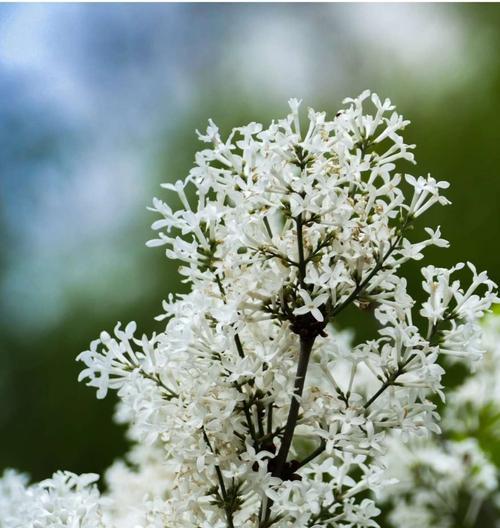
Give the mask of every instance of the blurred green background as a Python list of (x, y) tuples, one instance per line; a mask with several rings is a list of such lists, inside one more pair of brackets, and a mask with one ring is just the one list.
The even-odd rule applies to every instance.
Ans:
[[(153, 195), (160, 195), (159, 183), (185, 177), (198, 147), (194, 132), (211, 116), (224, 131), (252, 120), (267, 122), (286, 113), (288, 97), (304, 98), (304, 105), (335, 112), (343, 98), (369, 88), (392, 100), (413, 123), (407, 132), (408, 141), (416, 143), (417, 174), (431, 173), (452, 183), (448, 195), (454, 204), (426, 215), (425, 225), (440, 225), (453, 246), (430, 255), (438, 266), (470, 259), (500, 282), (500, 253), (498, 249), (500, 178), (500, 5), (490, 4), (300, 4), (1, 5), (0, 9), (0, 468), (16, 467), (39, 479), (62, 467), (77, 472), (101, 471), (127, 450), (123, 430), (112, 422), (113, 399), (97, 402), (94, 391), (75, 382), (80, 368), (73, 360), (103, 328), (111, 329), (117, 321), (136, 320), (144, 333), (159, 328), (153, 320), (168, 292), (179, 288), (174, 268), (158, 250), (145, 249), (153, 216), (145, 210)], [(413, 266), (407, 271), (413, 287), (421, 282)]]

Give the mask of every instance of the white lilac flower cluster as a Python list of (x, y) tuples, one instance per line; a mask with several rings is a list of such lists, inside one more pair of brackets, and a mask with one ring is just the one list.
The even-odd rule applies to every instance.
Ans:
[[(150, 337), (136, 335), (136, 324), (117, 325), (112, 335), (104, 331), (78, 359), (86, 365), (80, 376), (103, 398), (110, 388), (119, 392), (118, 420), (130, 424), (130, 436), (139, 446), (131, 454), (130, 465), (118, 464), (108, 473), (110, 504), (102, 506), (102, 526), (192, 528), (265, 528), (376, 527), (379, 511), (372, 497), (393, 481), (385, 473), (384, 456), (393, 433), (409, 439), (439, 431), (435, 395), (442, 395), (443, 355), (459, 360), (477, 360), (481, 353), (481, 329), (477, 322), (496, 299), (495, 284), (470, 264), (447, 269), (429, 266), (422, 269), (424, 302), (418, 306), (399, 271), (407, 260), (420, 260), (427, 246), (447, 247), (439, 229), (425, 228), (424, 239), (409, 240), (416, 219), (434, 205), (449, 203), (442, 193), (448, 183), (398, 172), (398, 165), (413, 162), (412, 145), (406, 145), (401, 134), (408, 122), (395, 112), (392, 103), (366, 91), (358, 98), (345, 100), (343, 109), (332, 118), (309, 109), (307, 126), (299, 118), (300, 101), (290, 100), (291, 114), (265, 128), (256, 122), (233, 130), (226, 140), (212, 121), (200, 139), (206, 143), (187, 179), (163, 186), (175, 193), (182, 208), (176, 210), (155, 198), (152, 209), (162, 217), (153, 224), (158, 236), (148, 245), (165, 247), (167, 257), (180, 261), (180, 272), (191, 292), (167, 298), (158, 321), (167, 320), (163, 331)], [(332, 324), (348, 306), (372, 310), (380, 328), (374, 338), (351, 347)], [(462, 288), (458, 277), (469, 269), (470, 285)]]
[(424, 439), (415, 439), (404, 445), (395, 435), (390, 440), (388, 449), (384, 457), (388, 476), (394, 478), (394, 485), (382, 490), (380, 499), (389, 504), (389, 518), (390, 526), (412, 528), (450, 528), (484, 525), (492, 527), (500, 527), (500, 461), (496, 452), (500, 443), (500, 394), (498, 381), (500, 377), (500, 316), (488, 315), (483, 323), (485, 352), (484, 357), (473, 374), (466, 377), (457, 387), (450, 391), (442, 419), (442, 435)]
[[(490, 508), (498, 498), (497, 469), (487, 458), (475, 439), (469, 438), (459, 441), (442, 441), (418, 440), (406, 445), (396, 440), (389, 444), (387, 459), (389, 469), (387, 473), (397, 481), (394, 487), (388, 486), (386, 499), (391, 505), (388, 524), (392, 527), (425, 528), (454, 528), (458, 526), (475, 527), (481, 509), (487, 500), (491, 501)], [(493, 528), (498, 523), (491, 523), (486, 525)], [(499, 520), (497, 511), (494, 520)]]
[(0, 480), (0, 526), (8, 528), (50, 528), (61, 527), (98, 528), (102, 526), (102, 512), (101, 508), (105, 500), (101, 498), (95, 483), (99, 476), (94, 474), (76, 475), (72, 473), (60, 471), (55, 473), (51, 478), (31, 486), (27, 485), (28, 477), (8, 469)]

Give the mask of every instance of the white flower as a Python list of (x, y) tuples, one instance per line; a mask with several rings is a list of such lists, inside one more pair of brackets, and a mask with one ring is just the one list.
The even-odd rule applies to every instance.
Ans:
[[(162, 185), (182, 206), (177, 210), (155, 198), (151, 209), (161, 216), (152, 225), (157, 234), (147, 245), (164, 247), (167, 258), (176, 259), (188, 293), (169, 297), (157, 319), (166, 325), (156, 335), (136, 337), (136, 323), (115, 327), (113, 336), (104, 331), (78, 359), (86, 365), (80, 374), (101, 398), (114, 389), (120, 397), (115, 419), (129, 425), (129, 437), (137, 444), (130, 455), (131, 469), (119, 464), (109, 473), (111, 503), (103, 505), (92, 483), (64, 474), (32, 488), (18, 478), (5, 478), (4, 490), (23, 506), (13, 514), (25, 522), (8, 528), (47, 526), (45, 513), (38, 508), (41, 496), (48, 496), (53, 519), (68, 518), (77, 526), (208, 528), (272, 526), (276, 528), (331, 527), (376, 527), (379, 510), (365, 492), (382, 493), (392, 480), (383, 476), (389, 437), (396, 435), (406, 440), (439, 433), (437, 408), (431, 397), (444, 395), (441, 382), (447, 360), (477, 360), (482, 351), (478, 320), (497, 299), (493, 282), (469, 264), (473, 284), (464, 290), (454, 275), (463, 265), (448, 269), (423, 267), (425, 300), (421, 305), (412, 297), (399, 269), (407, 260), (422, 260), (427, 246), (447, 247), (439, 229), (424, 228), (428, 238), (414, 242), (409, 236), (413, 220), (434, 205), (450, 203), (442, 194), (448, 183), (407, 175), (405, 185), (400, 174), (415, 157), (401, 134), (409, 122), (397, 113), (392, 103), (366, 91), (357, 98), (344, 100), (345, 107), (333, 118), (309, 108), (307, 126), (302, 129), (298, 99), (289, 100), (291, 114), (266, 126), (255, 123), (233, 129), (225, 139), (213, 121), (199, 138), (207, 145), (195, 156), (195, 165), (185, 180)], [(373, 339), (353, 345), (330, 325), (349, 306), (373, 311), (380, 329)], [(415, 519), (424, 518), (412, 503), (399, 510)], [(10, 517), (9, 499), (0, 506)], [(488, 472), (484, 471), (481, 485), (486, 488)], [(406, 183), (414, 190), (405, 197)]]
[(309, 293), (305, 290), (300, 289), (298, 293), (302, 299), (304, 304), (301, 306), (295, 309), (293, 313), (296, 315), (301, 315), (309, 313), (318, 321), (320, 322), (324, 321), (324, 317), (319, 308), (328, 300), (329, 296), (326, 292), (312, 298)]
[[(6, 472), (0, 480), (0, 487), (3, 497), (0, 497), (0, 525), (6, 528), (15, 528), (28, 527), (45, 528), (64, 527), (99, 528), (112, 527), (104, 522), (103, 508), (105, 501), (101, 499), (95, 483), (99, 477), (94, 474), (77, 475), (70, 472), (58, 471), (51, 478), (27, 487), (25, 480), (10, 472)], [(7, 497), (9, 502), (3, 504)]]

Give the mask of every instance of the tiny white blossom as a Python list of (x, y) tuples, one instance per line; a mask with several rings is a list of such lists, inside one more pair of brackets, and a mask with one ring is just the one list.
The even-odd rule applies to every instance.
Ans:
[(298, 293), (302, 299), (304, 304), (294, 310), (294, 315), (301, 315), (309, 313), (318, 321), (320, 322), (324, 321), (324, 317), (319, 308), (328, 300), (329, 296), (326, 292), (312, 298), (309, 293), (305, 290), (300, 289)]

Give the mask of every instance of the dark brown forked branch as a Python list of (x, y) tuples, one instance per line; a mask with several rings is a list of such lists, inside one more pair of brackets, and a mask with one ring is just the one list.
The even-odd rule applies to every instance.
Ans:
[(291, 445), (296, 425), (300, 407), (300, 401), (303, 391), (308, 364), (315, 338), (305, 338), (301, 337), (300, 344), (300, 354), (296, 374), (293, 394), (282, 440), (279, 452), (275, 460), (273, 472), (273, 476), (281, 477)]

